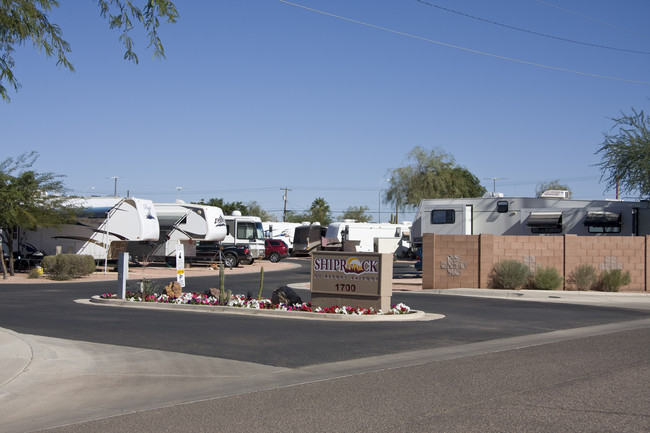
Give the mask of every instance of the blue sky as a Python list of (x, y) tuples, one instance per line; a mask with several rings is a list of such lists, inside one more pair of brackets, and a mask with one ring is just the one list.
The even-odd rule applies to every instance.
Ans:
[[(60, 25), (71, 46), (76, 73), (56, 68), (55, 62), (27, 46), (17, 48), (15, 73), (22, 86), (9, 103), (0, 102), (0, 143), (6, 158), (35, 149), (41, 154), (35, 169), (63, 174), (70, 193), (112, 195), (117, 175), (117, 192), (169, 203), (179, 197), (187, 202), (218, 197), (227, 201), (258, 202), (265, 210), (281, 215), (284, 188), (289, 188), (287, 208), (303, 213), (318, 196), (328, 201), (335, 217), (351, 206), (367, 206), (376, 219), (380, 196), (392, 169), (407, 165), (406, 154), (416, 146), (443, 149), (469, 170), (491, 191), (497, 176), (496, 190), (510, 196), (533, 196), (537, 183), (557, 179), (571, 187), (577, 199), (614, 198), (600, 181), (597, 150), (614, 117), (633, 108), (650, 111), (650, 33), (647, 29), (650, 1), (504, 0), (296, 0), (291, 3), (274, 0), (175, 1), (181, 16), (178, 23), (161, 28), (167, 59), (154, 61), (141, 32), (133, 32), (140, 64), (124, 61), (118, 32), (109, 30), (94, 1), (64, 2), (49, 18)], [(382, 221), (387, 219), (390, 206), (381, 202)], [(413, 213), (402, 213), (399, 220), (411, 220)]]

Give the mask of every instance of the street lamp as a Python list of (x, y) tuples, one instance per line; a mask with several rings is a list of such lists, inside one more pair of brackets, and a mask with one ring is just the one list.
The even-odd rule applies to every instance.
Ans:
[(379, 188), (378, 195), (378, 223), (381, 223), (381, 186), (382, 182), (386, 181), (390, 181), (390, 179), (384, 178), (382, 178), (379, 183), (378, 190)]
[(180, 199), (180, 191), (184, 188), (179, 186), (178, 186), (176, 187), (177, 191), (177, 196), (176, 201), (178, 202)]

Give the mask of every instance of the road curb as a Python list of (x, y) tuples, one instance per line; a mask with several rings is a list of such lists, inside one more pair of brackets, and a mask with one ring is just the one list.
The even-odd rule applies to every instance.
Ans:
[(90, 300), (81, 299), (74, 302), (114, 306), (117, 307), (172, 310), (176, 311), (225, 314), (256, 316), (292, 319), (331, 321), (374, 322), (382, 321), (389, 322), (420, 321), (428, 321), (442, 319), (444, 315), (412, 310), (410, 314), (356, 315), (315, 313), (302, 311), (269, 310), (235, 307), (203, 305), (179, 304), (170, 304), (150, 302), (139, 302), (116, 299), (104, 299), (95, 294)]

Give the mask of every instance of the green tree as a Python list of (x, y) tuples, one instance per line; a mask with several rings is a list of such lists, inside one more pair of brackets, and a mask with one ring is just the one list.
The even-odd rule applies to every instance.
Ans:
[(263, 209), (261, 207), (256, 201), (250, 201), (246, 206), (248, 210), (247, 215), (256, 216), (260, 217), (264, 221), (276, 222), (278, 218), (274, 215), (269, 213)]
[(323, 226), (327, 226), (332, 222), (332, 218), (329, 204), (322, 198), (318, 197), (313, 201), (311, 206), (309, 209), (310, 216), (309, 221), (313, 223), (314, 222), (319, 222)]
[(561, 183), (559, 179), (558, 179), (540, 183), (536, 186), (536, 192), (535, 190), (536, 197), (540, 197), (545, 191), (552, 190), (565, 190), (569, 192), (569, 199), (572, 195), (572, 191), (570, 187)]
[(620, 118), (612, 118), (614, 125), (609, 133), (604, 133), (605, 140), (595, 154), (601, 154), (601, 161), (598, 165), (601, 171), (601, 179), (606, 179), (606, 188), (610, 190), (616, 188), (622, 192), (633, 193), (638, 192), (640, 196), (646, 197), (650, 196), (650, 116), (646, 116), (642, 110), (638, 112), (632, 107), (632, 115), (621, 114)]
[[(57, 65), (74, 72), (74, 67), (67, 57), (71, 50), (70, 44), (63, 39), (63, 32), (58, 25), (49, 21), (48, 14), (60, 5), (57, 0), (0, 0), (0, 95), (4, 100), (9, 101), (7, 90), (3, 83), (6, 83), (16, 91), (21, 87), (14, 74), (15, 62), (13, 56), (16, 47), (30, 43), (40, 52), (44, 52), (47, 57), (57, 56)], [(107, 19), (110, 28), (123, 32), (119, 38), (125, 48), (124, 58), (138, 64), (138, 58), (133, 48), (133, 41), (129, 33), (134, 27), (134, 22), (139, 22), (148, 33), (149, 43), (148, 48), (153, 47), (153, 58), (164, 58), (164, 49), (158, 31), (161, 19), (165, 19), (169, 24), (177, 21), (178, 13), (173, 2), (169, 0), (143, 0), (144, 6), (141, 10), (129, 0), (97, 0), (101, 16)]]
[(249, 215), (247, 206), (240, 202), (224, 202), (222, 198), (210, 198), (207, 202), (202, 199), (197, 203), (194, 204), (199, 204), (217, 207), (221, 208), (225, 216), (226, 215), (231, 215), (235, 211), (240, 211), (244, 215)]
[[(73, 220), (76, 209), (69, 205), (69, 197), (61, 195), (65, 189), (60, 175), (49, 173), (39, 173), (30, 169), (38, 158), (37, 151), (23, 154), (16, 158), (9, 158), (0, 164), (0, 223), (0, 228), (2, 239), (2, 246), (6, 246), (9, 256), (10, 275), (14, 275), (14, 261), (13, 252), (14, 248), (12, 234), (19, 229), (36, 229), (40, 227), (55, 227)], [(2, 264), (3, 278), (8, 278), (3, 248), (0, 248), (0, 260)]]
[(356, 220), (358, 222), (370, 222), (371, 216), (364, 213), (370, 209), (366, 206), (351, 206), (344, 212), (343, 216), (338, 218), (339, 221), (350, 219)]
[(308, 210), (304, 213), (298, 213), (295, 211), (287, 211), (286, 222), (302, 223), (307, 222), (311, 223), (318, 222), (324, 226), (328, 225), (332, 222), (332, 218), (329, 204), (324, 199), (319, 197), (314, 200)]
[(390, 184), (384, 195), (384, 202), (393, 204), (397, 210), (406, 207), (417, 207), (422, 199), (445, 198), (469, 198), (482, 196), (486, 191), (476, 176), (463, 167), (457, 165), (453, 157), (439, 148), (427, 150), (418, 146), (411, 150), (408, 155), (409, 165), (392, 170)]

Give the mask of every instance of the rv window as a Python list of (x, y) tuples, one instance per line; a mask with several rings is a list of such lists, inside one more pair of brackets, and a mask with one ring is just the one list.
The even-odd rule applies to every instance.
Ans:
[(583, 225), (587, 226), (589, 233), (620, 233), (621, 229), (621, 213), (601, 212), (588, 212)]
[(502, 200), (501, 200), (497, 202), (497, 212), (500, 213), (507, 213), (508, 211), (508, 201)]
[(455, 210), (451, 209), (446, 209), (444, 210), (433, 210), (431, 213), (431, 224), (455, 224)]
[(237, 226), (237, 239), (244, 239), (255, 240), (255, 224), (252, 222), (239, 222)]

